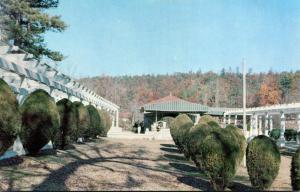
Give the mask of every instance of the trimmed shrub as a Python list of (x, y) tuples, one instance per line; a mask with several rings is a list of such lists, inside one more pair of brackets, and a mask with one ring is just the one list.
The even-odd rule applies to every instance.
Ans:
[(21, 116), (18, 107), (18, 102), (13, 92), (9, 86), (4, 80), (0, 79), (0, 156), (4, 154), (9, 147), (13, 144), (17, 136), (21, 129)]
[(287, 141), (296, 140), (297, 135), (297, 131), (293, 129), (286, 129), (284, 135), (284, 136)]
[(276, 140), (278, 140), (280, 137), (280, 129), (272, 129), (272, 131), (270, 133), (270, 137)]
[(93, 106), (91, 105), (86, 106), (87, 109), (89, 114), (90, 120), (89, 126), (85, 134), (87, 138), (88, 137), (95, 138), (98, 136), (96, 135), (101, 135), (101, 121), (100, 116), (97, 109)]
[(188, 152), (187, 154), (187, 149), (185, 149), (186, 144), (188, 137), (188, 133), (190, 129), (194, 124), (190, 118), (185, 114), (180, 114), (171, 122), (170, 127), (171, 135), (180, 152), (184, 152), (187, 158), (189, 157)]
[(30, 154), (34, 154), (38, 153), (40, 149), (44, 146), (51, 140), (53, 141), (56, 136), (58, 130), (60, 125), (60, 118), (58, 110), (56, 104), (54, 100), (46, 91), (40, 89), (31, 93), (25, 100), (21, 107), (22, 119), (22, 124), (21, 139), (25, 148)]
[(296, 152), (293, 156), (291, 164), (291, 184), (294, 192), (295, 191), (299, 191), (300, 189), (300, 148), (298, 148)]
[(200, 165), (201, 170), (207, 175), (214, 190), (225, 190), (234, 177), (237, 170), (239, 164), (239, 160), (243, 151), (240, 147), (239, 140), (233, 131), (229, 129), (215, 128), (210, 128), (209, 132), (208, 132), (206, 137), (202, 138), (197, 145), (197, 151), (196, 158)]
[(108, 112), (104, 110), (100, 110), (98, 111), (100, 116), (101, 122), (101, 131), (100, 136), (105, 137), (107, 136), (107, 132), (108, 132), (112, 125), (112, 121)]
[(251, 183), (253, 187), (260, 190), (264, 190), (269, 188), (278, 174), (280, 163), (280, 153), (275, 141), (263, 135), (260, 135), (256, 137), (248, 144), (246, 152), (247, 168)]
[(73, 103), (75, 107), (75, 112), (77, 121), (76, 122), (76, 131), (74, 133), (74, 137), (76, 141), (79, 138), (83, 138), (85, 136), (85, 132), (86, 132), (88, 128), (90, 123), (90, 119), (89, 114), (87, 109), (81, 102), (75, 101)]
[(60, 127), (59, 132), (56, 137), (55, 142), (54, 141), (55, 146), (63, 150), (65, 146), (71, 143), (72, 140), (74, 140), (74, 133), (76, 130), (76, 120), (77, 122), (76, 115), (76, 109), (74, 104), (69, 100), (65, 98), (56, 103), (60, 116), (60, 120), (61, 124)]
[(244, 155), (246, 151), (246, 139), (245, 137), (242, 129), (238, 128), (233, 125), (228, 125), (224, 128), (227, 129), (232, 132), (238, 141), (240, 149), (241, 150), (240, 155), (238, 159), (238, 164), (239, 166), (242, 161), (244, 157)]
[(170, 128), (170, 126), (171, 122), (176, 118), (173, 117), (168, 116), (164, 117), (160, 120), (166, 122), (166, 127), (169, 128)]
[(201, 158), (197, 158), (198, 153), (202, 152), (198, 149), (200, 149), (201, 142), (206, 136), (210, 134), (211, 130), (212, 132), (214, 128), (211, 127), (207, 124), (199, 124), (194, 126), (189, 130), (188, 137), (187, 147), (189, 155), (196, 165), (198, 167), (202, 170)]
[(214, 122), (215, 126), (216, 124), (219, 125), (218, 123), (212, 116), (208, 115), (205, 115), (201, 117), (200, 118), (198, 122), (198, 124), (205, 124), (209, 123), (209, 122), (213, 124), (212, 122)]

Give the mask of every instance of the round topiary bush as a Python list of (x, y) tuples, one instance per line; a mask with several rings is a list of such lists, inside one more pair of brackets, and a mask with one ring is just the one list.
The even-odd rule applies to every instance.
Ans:
[(112, 125), (112, 121), (110, 116), (108, 112), (104, 110), (100, 110), (98, 111), (100, 116), (101, 122), (101, 127), (100, 125), (101, 131), (100, 136), (105, 137), (107, 136), (107, 132), (108, 132)]
[(18, 107), (18, 102), (15, 95), (9, 86), (4, 80), (0, 79), (0, 156), (4, 154), (7, 149), (13, 144), (17, 136), (21, 129), (21, 116)]
[(88, 137), (95, 138), (98, 136), (96, 135), (101, 135), (101, 121), (100, 116), (97, 109), (93, 106), (91, 105), (86, 106), (87, 109), (89, 114), (90, 120), (89, 126), (85, 134), (87, 138)]
[(286, 129), (284, 135), (284, 136), (287, 141), (296, 140), (297, 135), (297, 131), (293, 129)]
[(233, 133), (233, 134), (236, 138), (238, 140), (241, 151), (239, 154), (240, 154), (239, 158), (238, 159), (238, 163), (237, 161), (238, 165), (243, 161), (241, 160), (243, 160), (246, 149), (246, 143), (247, 145), (246, 139), (245, 137), (242, 129), (235, 127), (237, 126), (232, 125), (228, 125), (224, 128), (227, 129)]
[(74, 133), (74, 137), (76, 141), (78, 138), (82, 138), (85, 136), (85, 132), (87, 131), (89, 127), (90, 121), (89, 113), (87, 109), (81, 102), (76, 101), (74, 102), (73, 103), (75, 108), (76, 120), (76, 130)]
[(187, 145), (188, 134), (189, 130), (193, 127), (194, 124), (190, 118), (185, 114), (179, 114), (171, 123), (170, 128), (171, 134), (174, 140), (174, 141), (178, 148), (180, 152), (183, 152), (188, 159), (189, 157), (189, 156), (186, 143)]
[(174, 117), (166, 116), (164, 117), (160, 120), (166, 122), (166, 127), (169, 128), (170, 128), (171, 121), (172, 122), (175, 118)]
[(25, 100), (21, 107), (22, 119), (22, 124), (21, 139), (25, 148), (30, 154), (34, 154), (38, 153), (41, 148), (47, 144), (50, 140), (54, 140), (60, 125), (60, 118), (58, 110), (55, 102), (53, 98), (45, 91), (40, 89), (31, 93)]
[(300, 148), (298, 148), (296, 152), (293, 156), (291, 164), (291, 184), (294, 192), (295, 191), (299, 191), (300, 189)]
[(280, 153), (275, 141), (268, 137), (263, 135), (260, 135), (251, 140), (247, 147), (246, 154), (246, 163), (248, 172), (252, 186), (260, 190), (264, 190), (269, 188), (278, 174), (280, 163)]
[(217, 120), (215, 120), (212, 116), (208, 115), (203, 115), (205, 116), (201, 116), (198, 122), (198, 124), (206, 124), (210, 122), (210, 123), (214, 122), (214, 123), (218, 124)]
[(209, 132), (205, 137), (201, 139), (197, 145), (197, 152), (196, 159), (200, 162), (200, 167), (203, 172), (207, 175), (214, 190), (225, 190), (234, 177), (238, 167), (239, 163), (239, 158), (242, 153), (238, 139), (230, 129), (212, 128)]
[(276, 140), (278, 140), (280, 137), (280, 129), (272, 129), (272, 131), (270, 133), (270, 137)]
[(73, 134), (76, 130), (77, 123), (76, 114), (76, 109), (74, 104), (69, 100), (65, 98), (56, 103), (60, 116), (60, 121), (61, 123), (59, 131), (57, 135), (56, 134), (55, 143), (54, 141), (55, 146), (61, 149), (65, 149), (63, 148), (70, 143), (74, 138)]
[(211, 130), (212, 132), (214, 128), (213, 128), (207, 124), (199, 124), (194, 126), (189, 130), (188, 137), (187, 148), (189, 155), (196, 165), (198, 167), (201, 169), (202, 169), (201, 159), (196, 157), (201, 151), (199, 150), (201, 143), (206, 136), (210, 134)]

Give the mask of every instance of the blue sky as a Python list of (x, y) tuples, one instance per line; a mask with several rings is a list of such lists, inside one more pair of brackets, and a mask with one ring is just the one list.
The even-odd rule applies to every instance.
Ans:
[(248, 66), (252, 68), (254, 72), (265, 72), (272, 68), (273, 71), (281, 71), (300, 70), (300, 0), (293, 0), (171, 0), (60, 0), (60, 6), (56, 9), (50, 10), (50, 13), (61, 15), (63, 20), (70, 26), (64, 33), (55, 33), (49, 32), (46, 36), (46, 40), (50, 48), (61, 51), (68, 58), (60, 64), (60, 69), (66, 73), (77, 77), (107, 75), (163, 74), (176, 72), (201, 71), (205, 72), (211, 70), (218, 73), (223, 68), (241, 68), (241, 61), (244, 57)]

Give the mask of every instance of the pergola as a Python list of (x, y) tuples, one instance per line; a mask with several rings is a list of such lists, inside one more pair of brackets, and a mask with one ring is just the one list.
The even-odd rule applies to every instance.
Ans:
[(56, 68), (52, 67), (49, 61), (40, 61), (33, 59), (32, 55), (22, 50), (15, 46), (7, 45), (1, 42), (0, 43), (0, 78), (4, 79), (11, 87), (17, 96), (19, 103), (23, 102), (27, 95), (37, 89), (42, 89), (46, 91), (57, 101), (64, 98), (68, 98), (72, 101), (81, 101), (85, 105), (92, 105), (99, 109), (103, 109), (109, 112), (109, 113), (112, 118), (112, 127), (118, 127), (119, 111), (119, 106), (101, 97), (91, 90), (77, 82), (70, 77), (58, 71)]
[[(268, 135), (268, 131), (271, 131), (273, 128), (273, 123), (274, 115), (280, 115), (280, 134), (279, 143), (280, 147), (286, 146), (285, 145), (285, 139), (284, 135), (286, 127), (286, 115), (289, 114), (296, 114), (297, 116), (296, 120), (297, 122), (297, 132), (300, 132), (300, 103), (292, 103), (290, 104), (286, 104), (266, 106), (263, 107), (249, 108), (246, 109), (246, 115), (251, 117), (250, 118), (250, 130), (249, 137), (253, 136), (262, 135), (260, 134)], [(231, 124), (231, 117), (234, 116), (234, 124), (237, 125), (237, 121), (238, 117), (243, 115), (243, 109), (232, 109), (234, 110), (229, 110), (224, 113), (224, 124)], [(263, 116), (265, 121), (264, 124), (264, 128), (265, 132), (263, 133), (262, 134)]]

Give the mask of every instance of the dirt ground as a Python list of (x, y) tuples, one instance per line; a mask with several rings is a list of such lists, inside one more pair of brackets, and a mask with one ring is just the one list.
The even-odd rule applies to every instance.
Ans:
[[(0, 190), (87, 190), (183, 190), (210, 190), (209, 184), (201, 172), (199, 172), (192, 162), (186, 161), (182, 154), (179, 154), (172, 142), (160, 141), (138, 140), (126, 140), (105, 138), (92, 142), (80, 145), (74, 145), (74, 148), (64, 151), (58, 150), (49, 154), (42, 154), (36, 157), (25, 156), (13, 165), (0, 164)], [(281, 161), (281, 165), (279, 174), (272, 186), (271, 190), (291, 190), (290, 181), (290, 156), (282, 156)], [(253, 190), (249, 181), (247, 172), (245, 168), (241, 166), (238, 171), (233, 184), (229, 190), (238, 191), (246, 191)]]

